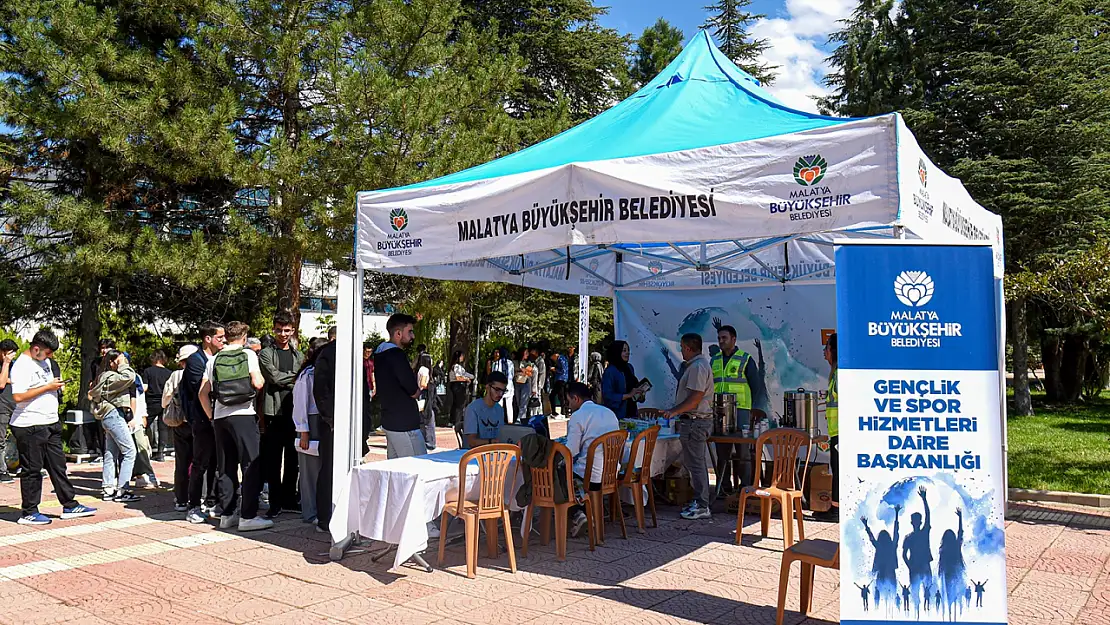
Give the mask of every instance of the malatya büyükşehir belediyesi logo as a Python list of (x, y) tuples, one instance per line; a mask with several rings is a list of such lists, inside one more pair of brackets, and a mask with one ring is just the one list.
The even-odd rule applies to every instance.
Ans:
[(828, 165), (826, 160), (819, 153), (814, 155), (804, 156), (798, 159), (795, 164), (793, 171), (794, 177), (797, 183), (803, 186), (810, 186), (815, 185), (822, 180), (827, 170)]
[(932, 298), (934, 291), (934, 284), (932, 278), (923, 271), (903, 271), (896, 278), (894, 282), (894, 291), (899, 301), (907, 306), (913, 306), (920, 307), (926, 305)]
[(407, 212), (403, 209), (398, 208), (391, 211), (390, 214), (390, 222), (393, 230), (399, 232), (404, 230), (408, 224)]

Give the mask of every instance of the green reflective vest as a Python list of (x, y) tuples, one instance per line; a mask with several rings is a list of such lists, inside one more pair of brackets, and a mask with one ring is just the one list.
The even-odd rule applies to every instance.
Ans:
[(711, 363), (714, 380), (714, 392), (719, 393), (730, 393), (736, 396), (736, 409), (752, 410), (752, 397), (749, 383), (745, 376), (746, 366), (750, 359), (750, 355), (740, 349), (731, 357), (726, 366), (723, 354), (719, 352), (713, 356)]
[(828, 426), (828, 436), (833, 437), (838, 435), (838, 404), (837, 381), (837, 369), (834, 368), (830, 374), (829, 380), (827, 404), (826, 405), (826, 418)]

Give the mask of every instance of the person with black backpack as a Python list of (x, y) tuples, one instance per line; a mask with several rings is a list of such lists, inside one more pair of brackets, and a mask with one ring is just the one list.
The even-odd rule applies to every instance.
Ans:
[[(239, 532), (266, 529), (273, 526), (273, 520), (258, 517), (259, 501), (263, 483), (262, 464), (259, 457), (259, 433), (254, 400), (265, 384), (257, 356), (252, 350), (244, 349), (250, 327), (243, 322), (233, 321), (226, 326), (227, 343), (208, 363), (199, 393), (200, 405), (213, 424), (216, 434), (216, 439), (222, 453), (218, 490), (222, 511), (219, 528), (224, 529), (237, 525)], [(242, 472), (242, 506), (237, 515), (239, 504), (240, 468)], [(214, 408), (210, 400), (215, 397)]]

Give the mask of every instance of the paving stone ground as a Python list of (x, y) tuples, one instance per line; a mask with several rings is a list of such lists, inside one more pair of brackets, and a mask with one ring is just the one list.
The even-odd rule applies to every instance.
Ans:
[[(593, 624), (774, 624), (782, 526), (774, 520), (769, 538), (757, 540), (758, 518), (747, 517), (743, 546), (734, 545), (735, 516), (718, 512), (710, 521), (691, 522), (680, 519), (675, 508), (660, 506), (659, 527), (622, 541), (615, 525), (608, 528), (606, 545), (591, 553), (584, 540), (570, 540), (567, 562), (556, 561), (553, 543), (545, 547), (532, 540), (527, 557), (517, 551), (518, 573), (509, 573), (506, 554), (490, 560), (480, 548), (478, 579), (467, 580), (461, 543), (449, 548), (447, 563), (430, 574), (413, 567), (389, 568), (392, 557), (375, 564), (368, 553), (352, 554), (340, 562), (327, 561), (328, 539), (294, 515), (283, 514), (273, 530), (246, 534), (186, 523), (174, 510), (171, 492), (147, 490), (142, 501), (124, 506), (95, 499), (100, 483), (100, 465), (69, 465), (82, 501), (101, 509), (95, 517), (34, 528), (16, 525), (19, 503), (18, 484), (0, 486), (0, 624), (257, 624), (270, 625), (304, 623), (530, 625), (582, 622)], [(1013, 505), (1008, 514), (1007, 527), (1010, 622), (1016, 625), (1110, 625), (1110, 512), (1063, 505)], [(797, 613), (798, 571), (794, 569), (786, 623), (818, 625), (838, 622), (838, 574), (818, 569), (812, 613), (807, 618)], [(806, 536), (837, 540), (837, 526), (806, 519)], [(442, 428), (438, 436), (444, 448), (455, 447), (453, 432)], [(375, 439), (369, 460), (384, 459), (384, 441)], [(61, 511), (55, 499), (43, 504), (43, 512), (54, 517)], [(172, 463), (155, 465), (162, 478), (172, 477)], [(53, 497), (47, 481), (43, 497)]]

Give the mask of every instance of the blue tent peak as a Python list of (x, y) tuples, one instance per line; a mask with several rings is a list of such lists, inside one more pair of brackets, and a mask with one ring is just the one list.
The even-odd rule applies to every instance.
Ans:
[(572, 163), (606, 160), (685, 150), (746, 141), (809, 130), (847, 122), (852, 119), (827, 117), (790, 108), (769, 94), (755, 78), (738, 67), (719, 50), (705, 31), (700, 31), (663, 71), (632, 95), (597, 116), (542, 142), (496, 160), (453, 174), (413, 185), (408, 188), (424, 187), (481, 180), (556, 167)]

